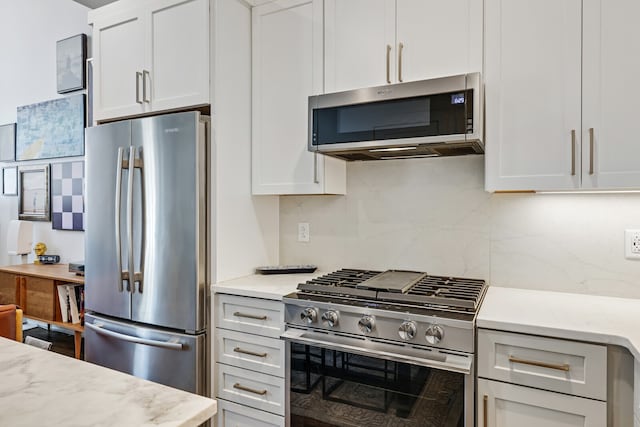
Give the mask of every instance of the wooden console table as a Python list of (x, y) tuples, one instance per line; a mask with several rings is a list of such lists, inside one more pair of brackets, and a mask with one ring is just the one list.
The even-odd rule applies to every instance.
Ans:
[(70, 283), (79, 284), (84, 284), (84, 277), (69, 272), (67, 264), (22, 264), (0, 267), (0, 304), (17, 304), (23, 309), (24, 317), (74, 331), (75, 358), (80, 359), (81, 340), (84, 329), (83, 325), (67, 322), (62, 322), (59, 299), (57, 295), (57, 285)]

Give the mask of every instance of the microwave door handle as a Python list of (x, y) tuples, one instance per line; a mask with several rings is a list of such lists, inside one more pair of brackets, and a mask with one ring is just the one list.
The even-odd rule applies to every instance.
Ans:
[(318, 175), (318, 156), (317, 152), (314, 151), (314, 182), (315, 184), (319, 184), (320, 183)]

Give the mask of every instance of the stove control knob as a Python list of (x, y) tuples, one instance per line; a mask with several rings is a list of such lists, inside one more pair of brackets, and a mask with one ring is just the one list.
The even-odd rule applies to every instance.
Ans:
[(322, 320), (326, 323), (327, 323), (329, 327), (334, 327), (338, 325), (339, 317), (337, 312), (333, 310), (329, 310), (322, 315)]
[(368, 315), (364, 315), (358, 322), (358, 326), (361, 331), (365, 334), (369, 334), (373, 332), (375, 328), (375, 320), (374, 316)]
[(398, 332), (401, 338), (408, 341), (414, 339), (416, 335), (417, 331), (417, 327), (415, 321), (404, 321), (401, 325)]
[(301, 320), (309, 324), (315, 323), (317, 318), (317, 312), (315, 308), (314, 308), (309, 307), (304, 309), (300, 315)]
[(432, 325), (427, 328), (425, 333), (425, 337), (427, 342), (432, 345), (438, 344), (442, 340), (444, 336), (444, 331), (442, 327), (438, 325)]

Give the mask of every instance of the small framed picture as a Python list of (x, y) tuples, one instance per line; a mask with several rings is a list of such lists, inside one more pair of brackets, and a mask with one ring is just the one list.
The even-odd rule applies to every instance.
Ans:
[(38, 165), (36, 166), (22, 167), (18, 169), (18, 191), (19, 195), (18, 214), (18, 219), (22, 220), (41, 221), (50, 221), (49, 184), (49, 165)]
[(56, 51), (57, 88), (57, 92), (61, 94), (84, 89), (86, 84), (85, 80), (86, 62), (86, 50), (87, 38), (85, 34), (78, 34), (78, 35), (57, 41)]
[(9, 161), (11, 162), (15, 160), (16, 132), (16, 126), (15, 122), (10, 124), (2, 125), (0, 127), (0, 161)]
[(8, 196), (17, 196), (17, 167), (2, 167), (3, 183), (3, 195)]

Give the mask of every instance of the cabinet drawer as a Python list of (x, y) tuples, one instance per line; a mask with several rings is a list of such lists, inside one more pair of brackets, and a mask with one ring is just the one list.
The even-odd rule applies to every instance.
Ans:
[(217, 397), (237, 403), (283, 416), (285, 411), (284, 401), (285, 393), (285, 379), (231, 366), (218, 363)]
[(255, 334), (278, 338), (284, 329), (284, 314), (282, 302), (230, 295), (222, 294), (216, 294), (216, 313), (217, 327)]
[(217, 426), (220, 427), (285, 427), (285, 421), (284, 417), (279, 416), (245, 406), (219, 399), (218, 401)]
[(478, 376), (492, 379), (601, 400), (606, 400), (607, 351), (605, 346), (543, 337), (480, 329), (478, 333)]
[(483, 379), (479, 379), (477, 386), (477, 427), (565, 427), (569, 426), (594, 427), (602, 427), (607, 425), (607, 403), (600, 401), (505, 383)]
[(56, 320), (56, 311), (57, 291), (53, 280), (34, 277), (21, 277), (22, 281), (20, 287), (20, 304), (24, 311), (25, 315), (36, 317), (45, 320)]
[(281, 377), (284, 377), (284, 341), (274, 338), (263, 337), (250, 334), (227, 330), (218, 328), (216, 331), (216, 360), (219, 362), (264, 373)]

